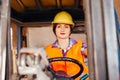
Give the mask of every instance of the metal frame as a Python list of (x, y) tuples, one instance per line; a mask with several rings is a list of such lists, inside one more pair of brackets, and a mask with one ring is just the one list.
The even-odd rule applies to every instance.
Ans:
[[(89, 59), (89, 60), (90, 80), (119, 80), (118, 59), (117, 41), (116, 32), (115, 21), (114, 17), (114, 13), (113, 0), (85, 0), (86, 8), (83, 9), (85, 9), (86, 19), (86, 23), (88, 39), (88, 43)], [(11, 67), (9, 66), (13, 67), (11, 65), (7, 65), (6, 62), (6, 55), (11, 54), (10, 51), (9, 43), (8, 39), (9, 37), (8, 32), (10, 25), (9, 27), (10, 17), (9, 18), (10, 10), (9, 12), (10, 4), (10, 0), (3, 0), (2, 3), (1, 19), (0, 34), (1, 39), (0, 40), (0, 80), (5, 80), (6, 65), (10, 67), (7, 68)], [(8, 80), (10, 80), (11, 74), (9, 74), (13, 72), (9, 72)], [(9, 58), (8, 58), (9, 60), (11, 59)], [(9, 70), (13, 71), (10, 69), (9, 69)]]
[[(17, 26), (17, 53), (19, 53), (19, 51), (22, 47), (22, 28), (23, 27)], [(18, 55), (17, 54), (17, 56), (18, 56)]]
[[(10, 41), (10, 0), (2, 0), (2, 2), (1, 6), (2, 6), (1, 12), (1, 16), (0, 31), (0, 60), (1, 58), (0, 63), (0, 80), (6, 80), (10, 79), (12, 74), (11, 75), (12, 69), (11, 71), (12, 65), (12, 61), (11, 63), (12, 56), (11, 58), (10, 44), (11, 46)], [(6, 67), (6, 63), (7, 61), (7, 65)], [(6, 73), (7, 71), (7, 75)]]
[[(114, 9), (113, 0), (110, 0), (109, 2), (102, 0), (103, 6), (104, 25), (105, 29), (104, 27), (105, 33), (105, 39), (106, 45), (107, 59), (106, 57), (107, 61), (107, 65), (109, 66), (107, 66), (108, 70), (109, 74), (108, 72), (109, 80), (118, 80), (119, 78), (119, 74), (118, 70), (119, 72), (118, 63), (118, 53), (117, 42), (116, 27), (115, 22)], [(114, 73), (114, 77), (113, 75)]]
[(85, 9), (86, 15), (86, 23), (88, 39), (88, 43), (89, 59), (89, 66), (90, 76), (90, 80), (119, 80), (119, 76), (118, 61), (118, 57), (117, 42), (115, 22), (114, 15), (114, 11), (113, 0), (86, 0), (84, 3), (86, 7)]

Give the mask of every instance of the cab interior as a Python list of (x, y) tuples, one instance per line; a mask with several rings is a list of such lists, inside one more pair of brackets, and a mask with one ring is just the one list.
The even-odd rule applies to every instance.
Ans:
[[(37, 41), (39, 40), (40, 45), (32, 44), (38, 46), (43, 45), (43, 46), (49, 43), (49, 40), (51, 43), (54, 39), (54, 37), (53, 33), (51, 31), (52, 35), (48, 34), (50, 32), (48, 31), (47, 30), (51, 30), (50, 31), (52, 30), (48, 28), (52, 28), (51, 25), (52, 27), (51, 23), (56, 13), (58, 13), (60, 11), (68, 11), (72, 16), (75, 23), (75, 29), (73, 31), (73, 35), (82, 34), (84, 34), (81, 36), (85, 36), (86, 34), (85, 25), (85, 19), (83, 5), (83, 1), (81, 0), (69, 0), (69, 5), (67, 0), (50, 0), (52, 1), (44, 0), (29, 0), (31, 1), (25, 0), (12, 0), (11, 3), (11, 22), (12, 28), (18, 27), (16, 29), (19, 30), (17, 29), (21, 30), (21, 34), (19, 34), (22, 41), (17, 40), (19, 41), (17, 42), (22, 42), (26, 44), (22, 44), (21, 47), (25, 46), (29, 47), (36, 38), (36, 42)], [(38, 32), (39, 35), (37, 36), (33, 36), (31, 35), (38, 34), (35, 32)], [(45, 36), (41, 36), (42, 34), (43, 32)], [(84, 37), (83, 41), (84, 40), (86, 41), (85, 37)], [(31, 38), (33, 37), (37, 37), (35, 38)], [(75, 38), (79, 38), (81, 37), (77, 37)], [(45, 39), (43, 38), (48, 37)], [(43, 28), (47, 29), (45, 30)], [(44, 42), (43, 43), (43, 44), (40, 43)], [(40, 29), (42, 30), (37, 30)], [(31, 39), (35, 39), (34, 40), (33, 40)], [(14, 32), (16, 31), (12, 31)], [(14, 34), (13, 35), (14, 37)], [(38, 37), (38, 40), (37, 39)], [(42, 40), (43, 39), (45, 40)], [(46, 40), (48, 41), (45, 41)]]
[[(19, 50), (24, 47), (44, 47), (49, 44), (54, 42), (56, 39), (54, 34), (52, 30), (52, 25), (51, 23), (56, 13), (60, 12), (61, 11), (68, 11), (72, 16), (75, 23), (75, 26), (71, 35), (71, 38), (79, 40), (83, 40), (82, 41), (87, 43), (87, 35), (85, 25), (85, 16), (83, 0), (47, 0), (11, 0), (11, 24), (12, 40), (11, 38), (12, 44), (12, 55), (14, 59), (13, 62), (13, 73), (18, 73), (17, 70), (17, 64), (16, 66), (17, 57), (19, 54)], [(87, 60), (86, 58), (86, 63), (88, 63)]]
[[(12, 77), (12, 80), (17, 80), (18, 76), (17, 65), (17, 58), (19, 51), (22, 47), (43, 47), (52, 42), (55, 40), (54, 34), (52, 32), (52, 27), (51, 22), (53, 19), (56, 13), (60, 11), (68, 11), (72, 16), (75, 23), (75, 27), (71, 36), (71, 37), (76, 39), (80, 39), (84, 41), (88, 44), (88, 50), (89, 54), (88, 59), (89, 57), (88, 62), (90, 74), (90, 79), (93, 80), (118, 80), (119, 78), (119, 70), (118, 66), (120, 61), (118, 61), (118, 38), (116, 35), (116, 28), (114, 16), (114, 6), (118, 14), (119, 21), (120, 21), (120, 17), (119, 12), (120, 14), (119, 0), (107, 0), (54, 0), (0, 0), (1, 20), (0, 34), (1, 40), (0, 39), (1, 44), (0, 65), (1, 63), (0, 70), (0, 79), (3, 80), (10, 80)], [(51, 33), (53, 34), (48, 34)], [(112, 39), (112, 44), (111, 42)]]

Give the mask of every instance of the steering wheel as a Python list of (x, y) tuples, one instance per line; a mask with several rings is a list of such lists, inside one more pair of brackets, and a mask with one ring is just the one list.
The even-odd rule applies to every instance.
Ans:
[[(55, 57), (57, 58), (52, 58), (48, 59), (51, 64), (51, 62), (60, 61), (65, 61), (72, 62), (78, 65), (80, 69), (80, 71), (76, 74), (72, 76), (66, 77), (67, 78), (75, 79), (76, 78), (82, 74), (83, 70), (83, 65), (79, 62), (76, 60), (72, 58), (64, 57)], [(53, 71), (49, 66), (48, 69), (49, 70), (52, 72), (53, 76), (57, 76), (55, 73), (54, 69)]]

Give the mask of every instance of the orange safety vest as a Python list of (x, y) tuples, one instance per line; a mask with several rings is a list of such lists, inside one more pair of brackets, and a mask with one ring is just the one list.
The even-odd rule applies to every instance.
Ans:
[[(53, 62), (51, 63), (52, 67), (53, 70), (58, 71), (60, 70), (65, 72), (69, 75), (74, 75), (81, 69), (78, 67), (79, 66), (74, 63), (70, 62), (65, 61), (67, 62), (63, 61), (55, 61), (57, 62)], [(82, 64), (84, 68), (83, 73), (88, 74), (88, 68), (85, 64), (84, 62), (84, 58), (80, 50), (82, 46), (82, 41), (77, 41), (77, 43), (73, 44), (71, 48), (67, 51), (67, 53), (65, 57), (67, 57), (75, 59), (82, 63)], [(46, 51), (47, 57), (52, 58), (59, 57), (63, 57), (62, 50), (60, 48), (56, 47), (52, 47), (53, 44), (49, 44), (51, 45), (46, 46)]]

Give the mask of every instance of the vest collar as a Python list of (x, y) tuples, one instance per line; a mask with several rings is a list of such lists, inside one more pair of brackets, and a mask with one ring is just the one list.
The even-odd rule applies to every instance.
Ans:
[[(68, 48), (69, 50), (72, 46), (73, 45), (77, 43), (77, 41), (71, 38), (69, 38), (70, 44), (69, 43)], [(60, 48), (59, 43), (58, 45), (58, 40), (57, 40), (53, 43), (52, 48)]]

